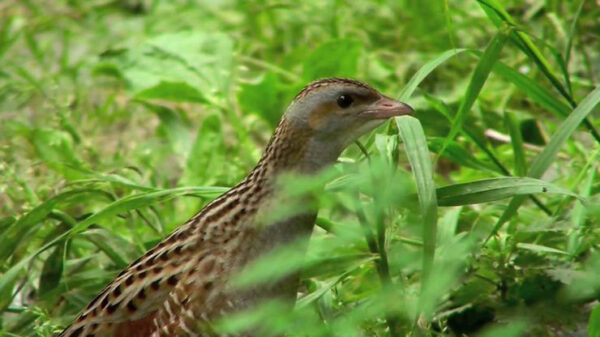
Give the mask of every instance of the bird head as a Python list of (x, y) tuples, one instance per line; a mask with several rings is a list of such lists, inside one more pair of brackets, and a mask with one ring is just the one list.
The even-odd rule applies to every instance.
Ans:
[(286, 111), (284, 118), (291, 128), (299, 130), (306, 130), (308, 135), (306, 153), (308, 159), (328, 161), (335, 160), (342, 150), (362, 135), (372, 130), (391, 117), (411, 114), (414, 110), (408, 105), (385, 96), (366, 84), (354, 80), (337, 78), (328, 78), (313, 82), (305, 87), (296, 97)]

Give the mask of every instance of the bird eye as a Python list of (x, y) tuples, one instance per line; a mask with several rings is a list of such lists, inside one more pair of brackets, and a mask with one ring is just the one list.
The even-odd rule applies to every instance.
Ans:
[(349, 95), (340, 95), (337, 99), (337, 103), (339, 107), (344, 108), (346, 108), (350, 106), (353, 102), (353, 98)]

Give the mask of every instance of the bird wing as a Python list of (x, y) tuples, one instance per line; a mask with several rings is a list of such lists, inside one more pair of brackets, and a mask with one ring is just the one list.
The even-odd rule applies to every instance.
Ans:
[[(160, 321), (170, 321), (169, 317), (189, 300), (187, 296), (192, 293), (187, 288), (192, 285), (185, 277), (194, 273), (197, 279), (212, 280), (216, 259), (219, 255), (213, 243), (198, 237), (201, 233), (193, 228), (194, 219), (192, 219), (141, 257), (132, 263), (115, 278), (80, 314), (73, 324), (64, 330), (60, 336), (68, 337), (93, 335), (97, 337), (110, 336), (150, 336), (158, 327), (165, 324)], [(206, 275), (197, 275), (202, 272)]]
[(59, 335), (65, 337), (92, 336), (98, 337), (121, 336), (133, 337), (140, 336), (194, 336), (186, 331), (186, 322), (195, 324), (191, 331), (197, 330), (199, 323), (204, 332), (204, 322), (225, 308), (231, 306), (223, 292), (225, 286), (217, 279), (232, 271), (238, 263), (235, 257), (243, 256), (242, 242), (251, 242), (254, 234), (252, 223), (258, 208), (249, 204), (253, 201), (259, 200), (269, 191), (257, 184), (252, 185), (245, 180), (210, 203), (195, 216), (125, 269), (85, 308), (72, 325), (67, 328)]

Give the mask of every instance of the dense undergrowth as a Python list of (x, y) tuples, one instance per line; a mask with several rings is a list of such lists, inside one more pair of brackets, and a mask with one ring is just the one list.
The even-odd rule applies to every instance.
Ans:
[(9, 336), (51, 336), (65, 326), (120, 270), (248, 172), (259, 157), (286, 105), (308, 81), (327, 76), (353, 77), (369, 83), (388, 95), (408, 102), (417, 110), (415, 117), (392, 121), (347, 150), (335, 167), (313, 182), (289, 183), (292, 193), (310, 193), (314, 185), (326, 184), (326, 193), (316, 193), (321, 210), (306, 258), (272, 256), (245, 277), (254, 280), (302, 265), (303, 279), (295, 312), (283, 315), (275, 303), (253, 313), (225, 321), (220, 327), (226, 331), (259, 320), (266, 336), (285, 331), (290, 336), (402, 336), (406, 335), (565, 336), (600, 336), (600, 261), (598, 224), (600, 220), (600, 118), (596, 104), (600, 99), (600, 4), (591, 0), (370, 1), (67, 1), (4, 0), (0, 5), (0, 320), (0, 333)]

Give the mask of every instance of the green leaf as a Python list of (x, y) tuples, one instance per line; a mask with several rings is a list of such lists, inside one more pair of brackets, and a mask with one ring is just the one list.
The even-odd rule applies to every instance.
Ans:
[(530, 178), (507, 177), (488, 179), (465, 183), (456, 184), (442, 187), (437, 190), (438, 204), (441, 206), (453, 206), (473, 204), (495, 201), (518, 195), (525, 195), (537, 193), (551, 193), (568, 195), (578, 198), (580, 197), (576, 194), (552, 184), (541, 180)]
[(57, 172), (64, 175), (69, 180), (81, 178), (77, 171), (70, 168), (72, 167), (76, 168), (82, 166), (82, 163), (74, 151), (72, 138), (66, 132), (48, 129), (33, 128), (30, 134), (30, 140), (34, 147), (38, 156), (52, 169)]
[[(233, 51), (233, 42), (226, 34), (216, 33), (207, 33), (196, 30), (191, 30), (154, 36), (144, 40), (140, 44), (111, 55), (104, 56), (103, 62), (115, 65), (117, 69), (109, 72), (122, 74), (134, 94), (139, 93), (161, 99), (182, 99), (203, 102), (207, 99), (212, 103), (218, 103), (217, 97), (224, 98), (230, 92)], [(183, 93), (173, 92), (179, 88), (183, 88)]]
[(568, 253), (562, 250), (537, 244), (523, 243), (517, 243), (517, 248), (523, 249), (531, 251), (538, 253), (551, 253), (555, 254), (568, 255)]
[(160, 127), (166, 136), (173, 152), (175, 153), (180, 165), (183, 167), (187, 159), (192, 144), (191, 135), (190, 136), (191, 131), (175, 111), (164, 106), (149, 103), (141, 101), (142, 104), (157, 115), (161, 122)]
[(437, 203), (436, 192), (431, 161), (426, 139), (420, 122), (415, 118), (408, 116), (403, 116), (395, 118), (399, 133), (405, 145), (405, 150), (409, 160), (416, 183), (423, 222), (423, 250), (424, 255), (423, 264), (423, 279), (422, 284), (426, 284), (431, 270), (435, 253), (437, 222)]
[(501, 62), (497, 62), (493, 68), (493, 72), (503, 77), (514, 85), (522, 92), (535, 102), (552, 113), (556, 116), (561, 118), (567, 116), (570, 110), (569, 106), (561, 101), (554, 95), (550, 93), (540, 86), (538, 82), (524, 75), (512, 68)]
[(200, 185), (210, 185), (218, 180), (225, 172), (221, 169), (224, 162), (226, 153), (222, 122), (218, 115), (214, 114), (208, 116), (203, 120), (201, 125), (198, 130), (195, 141), (191, 148), (180, 183), (181, 186)]
[(238, 95), (238, 99), (242, 109), (246, 112), (252, 112), (260, 116), (272, 126), (276, 126), (281, 118), (283, 106), (282, 99), (279, 94), (279, 81), (276, 74), (273, 72), (268, 72), (255, 84), (242, 84), (240, 93)]
[(10, 217), (1, 218), (0, 221), (0, 234), (6, 229), (10, 227), (16, 220), (16, 218), (12, 216), (8, 216)]
[(398, 101), (405, 101), (409, 99), (412, 95), (415, 90), (422, 81), (434, 70), (443, 63), (452, 57), (457, 55), (465, 51), (467, 49), (452, 49), (444, 52), (439, 55), (422, 66), (411, 78), (403, 88), (398, 96)]
[(497, 324), (490, 328), (486, 329), (481, 335), (483, 337), (521, 337), (528, 326), (525, 322), (518, 321), (514, 321), (507, 324)]
[(587, 331), (588, 335), (588, 337), (600, 337), (600, 304), (596, 304), (592, 310), (590, 314)]
[(454, 139), (461, 130), (466, 115), (471, 109), (490, 73), (494, 65), (498, 59), (506, 41), (508, 33), (503, 29), (498, 31), (487, 47), (480, 59), (472, 75), (465, 94), (457, 112), (453, 119), (451, 129), (446, 139), (446, 143), (442, 148), (438, 154), (439, 155), (443, 154), (450, 141)]
[(102, 62), (103, 63), (99, 63), (93, 67), (92, 71), (92, 75), (99, 76), (101, 75), (109, 77), (113, 77), (117, 79), (123, 79), (123, 75), (118, 66), (112, 63)]
[(50, 213), (54, 209), (58, 206), (70, 201), (79, 200), (89, 193), (97, 193), (102, 195), (106, 192), (93, 189), (77, 189), (63, 192), (53, 197), (48, 199), (21, 217), (9, 227), (6, 230), (3, 234), (3, 243), (0, 247), (0, 264), (5, 263), (6, 259), (12, 255), (17, 245), (22, 242), (25, 236), (35, 234), (31, 230), (40, 224)]
[(515, 169), (514, 174), (517, 176), (523, 176), (526, 174), (527, 168), (525, 160), (524, 144), (518, 122), (514, 114), (508, 111), (505, 111), (504, 118), (505, 124), (509, 131), (511, 142), (513, 148), (514, 158), (514, 165)]
[(209, 103), (197, 89), (184, 82), (177, 82), (161, 81), (158, 84), (138, 92), (135, 97), (139, 99), (155, 99), (176, 102), (184, 102)]
[[(538, 67), (555, 88), (569, 103), (571, 107), (575, 108), (577, 104), (570, 94), (569, 91), (561, 82), (542, 51), (538, 49), (524, 30), (511, 30), (510, 35), (511, 41), (527, 55)], [(515, 21), (497, 0), (478, 0), (484, 11), (493, 22), (499, 27), (504, 23), (512, 27), (517, 25)], [(583, 122), (587, 128), (591, 131), (592, 135), (597, 142), (600, 142), (600, 135), (589, 120), (586, 117)], [(564, 65), (564, 60), (558, 56), (559, 64), (563, 65), (562, 70), (564, 73), (567, 81), (569, 76)]]
[[(551, 82), (556, 89), (566, 98), (571, 101), (573, 101), (558, 79), (548, 61), (540, 50), (535, 45), (524, 31), (520, 30), (514, 30), (510, 32), (510, 39), (531, 59), (538, 65), (538, 67)], [(497, 27), (500, 27), (504, 22), (510, 26), (515, 26), (518, 24), (503, 7), (500, 3), (495, 0), (478, 0), (481, 6), (490, 19), (495, 23)]]
[[(484, 131), (480, 126), (468, 123), (459, 129), (461, 133), (468, 138), (483, 151), (490, 161), (489, 168), (495, 172), (505, 175), (509, 174), (508, 170), (501, 163), (489, 147), (488, 149), (487, 140), (484, 135)], [(440, 156), (450, 159), (455, 158), (461, 158), (467, 161), (461, 165), (482, 169), (481, 164), (487, 166), (485, 162), (480, 162), (475, 157), (468, 159), (465, 155), (466, 150), (453, 140), (448, 140), (447, 138), (440, 142), (436, 139), (432, 141), (432, 150)], [(425, 99), (451, 123), (452, 119), (447, 107), (444, 102), (430, 95), (425, 94)], [(443, 153), (441, 152), (445, 145), (446, 147)], [(479, 162), (478, 164), (474, 160)]]
[(24, 270), (25, 266), (29, 263), (30, 259), (24, 258), (11, 267), (0, 275), (0, 309), (5, 309), (11, 302), (13, 297), (12, 290), (18, 278)]
[[(600, 86), (586, 96), (582, 101), (578, 107), (573, 110), (567, 119), (563, 122), (539, 155), (534, 160), (531, 165), (527, 174), (528, 177), (537, 178), (541, 177), (553, 162), (558, 152), (567, 140), (573, 133), (581, 123), (593, 110), (600, 101)], [(525, 200), (524, 196), (519, 196), (512, 199), (507, 208), (498, 220), (488, 239), (492, 236), (495, 235), (502, 225), (516, 214), (517, 210)]]
[(356, 74), (356, 70), (362, 46), (359, 42), (343, 39), (341, 40), (336, 40), (324, 43), (318, 47), (305, 59), (303, 70), (303, 78), (307, 80), (312, 80), (325, 77), (354, 77)]
[(45, 261), (42, 269), (42, 273), (40, 277), (39, 296), (43, 296), (44, 294), (58, 286), (60, 282), (62, 275), (64, 267), (63, 259), (64, 251), (64, 244), (58, 244), (51, 253)]
[(434, 153), (439, 153), (446, 143), (446, 149), (442, 155), (443, 157), (453, 161), (458, 164), (478, 170), (503, 174), (502, 171), (490, 163), (480, 160), (473, 156), (471, 152), (455, 141), (446, 142), (444, 138), (435, 137), (429, 139), (429, 146)]
[(92, 229), (89, 229), (80, 235), (91, 242), (109, 257), (116, 266), (118, 268), (125, 268), (134, 257), (133, 254), (124, 254), (127, 252), (134, 252), (139, 255), (139, 251), (135, 250), (133, 245), (119, 236), (114, 234), (103, 228), (96, 228)]
[(179, 196), (188, 195), (193, 195), (199, 197), (214, 198), (227, 190), (227, 188), (217, 187), (182, 187), (155, 191), (143, 192), (128, 196), (113, 202), (109, 204), (99, 211), (93, 214), (84, 220), (78, 223), (74, 228), (69, 231), (69, 235), (72, 236), (84, 230), (88, 227), (93, 224), (121, 213), (145, 207), (160, 201), (165, 201)]
[[(38, 255), (67, 238), (76, 235), (95, 223), (124, 212), (147, 206), (156, 202), (184, 195), (193, 195), (202, 197), (213, 198), (219, 195), (227, 190), (227, 188), (213, 187), (185, 187), (183, 188), (176, 188), (157, 191), (144, 192), (123, 198), (109, 204), (99, 211), (80, 222), (74, 227), (60, 235), (32, 253), (23, 258), (17, 263), (4, 272), (0, 277), (0, 294), (5, 294), (12, 286), (26, 265), (32, 261)], [(32, 211), (29, 216), (37, 219), (42, 215), (44, 216), (49, 213), (53, 206), (58, 200), (51, 199)], [(64, 193), (59, 200), (69, 197), (76, 193), (82, 193), (79, 191), (71, 191), (71, 193)], [(2, 244), (0, 248), (2, 252), (12, 252), (10, 248), (6, 249), (7, 245)], [(15, 224), (19, 224), (23, 220), (19, 219)]]

